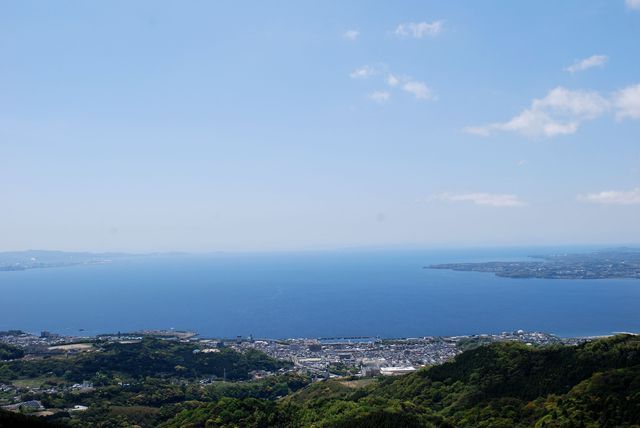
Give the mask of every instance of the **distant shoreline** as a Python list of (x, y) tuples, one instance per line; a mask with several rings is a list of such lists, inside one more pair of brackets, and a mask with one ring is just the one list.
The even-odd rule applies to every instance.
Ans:
[(423, 267), (429, 269), (444, 269), (456, 271), (493, 273), (499, 277), (518, 279), (525, 278), (560, 279), (640, 279), (640, 250), (621, 248), (590, 253), (570, 254), (558, 254), (543, 256), (531, 256), (542, 261), (526, 261), (504, 262), (496, 261), (480, 263), (457, 263), (435, 264)]

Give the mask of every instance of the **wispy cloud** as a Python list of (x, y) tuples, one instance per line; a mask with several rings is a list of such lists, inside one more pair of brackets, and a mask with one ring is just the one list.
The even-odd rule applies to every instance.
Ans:
[(640, 0), (626, 0), (626, 4), (627, 8), (636, 10), (640, 10)]
[(580, 60), (569, 66), (565, 68), (565, 72), (566, 71), (573, 73), (586, 70), (590, 68), (597, 67), (602, 67), (608, 61), (608, 57), (605, 55), (593, 55), (589, 57), (581, 60)]
[(399, 81), (398, 77), (390, 73), (387, 76), (386, 81), (389, 86), (394, 87), (398, 85)]
[(366, 65), (359, 68), (358, 68), (350, 73), (350, 77), (353, 79), (365, 79), (370, 77), (376, 74), (376, 70), (372, 67), (368, 65)]
[(412, 22), (399, 24), (395, 31), (395, 35), (401, 37), (411, 37), (420, 39), (426, 36), (434, 37), (441, 33), (443, 26), (443, 21), (435, 21), (433, 22), (422, 22), (416, 23)]
[(343, 33), (343, 38), (347, 39), (348, 40), (353, 41), (357, 40), (360, 34), (361, 33), (357, 30), (348, 30)]
[(380, 64), (375, 66), (365, 65), (354, 70), (349, 74), (352, 79), (359, 79), (361, 80), (373, 78), (377, 82), (381, 79), (388, 86), (388, 90), (377, 90), (369, 94), (368, 98), (379, 103), (383, 103), (389, 100), (394, 90), (399, 90), (411, 95), (418, 100), (435, 100), (436, 98), (431, 89), (426, 83), (415, 79), (406, 75), (392, 73), (387, 65)]
[(468, 202), (476, 205), (498, 207), (521, 207), (527, 205), (515, 195), (511, 194), (507, 194), (485, 193), (479, 192), (477, 193), (465, 193), (461, 194), (449, 193), (441, 193), (434, 196), (433, 199), (452, 202)]
[(384, 104), (385, 103), (390, 99), (391, 95), (389, 92), (385, 91), (375, 91), (369, 95), (369, 99), (380, 104)]
[(423, 82), (410, 80), (402, 85), (402, 90), (413, 95), (416, 99), (421, 100), (426, 100), (433, 99), (434, 97), (430, 88)]
[(487, 125), (467, 127), (463, 130), (469, 133), (486, 136), (498, 131), (507, 131), (516, 132), (526, 136), (533, 137), (541, 136), (550, 137), (575, 133), (583, 121), (594, 119), (604, 113), (609, 107), (609, 102), (595, 91), (570, 90), (562, 87), (557, 87), (549, 92), (545, 97), (533, 100), (530, 107), (508, 121), (492, 123)]
[(640, 84), (636, 84), (623, 89), (615, 93), (612, 100), (616, 110), (616, 117), (619, 119), (629, 118), (634, 119), (640, 119)]
[(591, 203), (613, 205), (636, 205), (640, 204), (640, 187), (627, 191), (612, 190), (595, 193), (591, 193), (584, 195), (579, 195), (578, 200)]

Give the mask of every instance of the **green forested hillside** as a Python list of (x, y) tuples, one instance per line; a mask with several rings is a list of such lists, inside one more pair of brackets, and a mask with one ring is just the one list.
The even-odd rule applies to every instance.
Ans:
[(0, 409), (0, 428), (53, 428), (60, 427), (60, 425), (35, 417), (7, 411)]
[(315, 384), (276, 403), (265, 400), (226, 398), (215, 403), (203, 404), (192, 403), (162, 426), (167, 427), (297, 426), (338, 427), (529, 427), (625, 427), (640, 426), (640, 337), (622, 335), (571, 347), (564, 346), (539, 348), (510, 343), (493, 344), (465, 352), (451, 362), (397, 378), (383, 379), (362, 388), (349, 388), (341, 381), (334, 380)]
[(24, 352), (20, 349), (16, 347), (0, 342), (0, 361), (21, 358), (24, 356)]
[[(78, 404), (88, 406), (89, 410), (72, 415), (62, 411), (45, 419), (65, 426), (88, 427), (126, 427), (130, 426), (175, 428), (182, 427), (551, 427), (640, 427), (640, 336), (620, 335), (575, 346), (534, 347), (515, 343), (495, 343), (465, 351), (453, 361), (400, 377), (371, 379), (344, 378), (318, 382), (308, 386), (309, 379), (290, 373), (245, 382), (249, 370), (256, 368), (274, 370), (284, 365), (258, 352), (239, 353), (229, 350), (209, 354), (193, 353), (193, 344), (148, 340), (133, 344), (106, 344), (99, 351), (73, 357), (0, 362), (0, 378), (25, 382), (36, 379), (58, 384), (83, 378), (91, 379), (97, 388), (89, 392), (31, 393), (30, 398), (41, 400), (45, 407), (63, 409)], [(0, 427), (33, 422), (34, 420), (0, 411)], [(231, 382), (199, 383), (203, 375), (226, 374)]]
[(275, 370), (288, 364), (274, 359), (252, 349), (242, 354), (224, 347), (215, 353), (194, 353), (197, 344), (174, 342), (147, 338), (137, 343), (111, 343), (102, 345), (100, 352), (90, 352), (67, 358), (56, 357), (33, 360), (16, 360), (0, 365), (0, 382), (9, 382), (18, 378), (31, 378), (48, 374), (52, 374), (71, 381), (80, 382), (85, 379), (93, 379), (98, 372), (110, 378), (115, 374), (120, 374), (135, 378), (144, 378), (150, 376), (166, 376), (192, 377), (213, 375), (233, 380), (247, 379), (249, 371), (258, 369), (265, 370)]

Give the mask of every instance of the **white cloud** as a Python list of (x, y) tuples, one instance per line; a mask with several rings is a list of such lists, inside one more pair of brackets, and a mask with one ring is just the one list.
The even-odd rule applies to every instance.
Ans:
[(343, 38), (347, 39), (348, 40), (354, 41), (359, 37), (360, 33), (358, 30), (348, 30), (343, 33)]
[(432, 91), (425, 83), (417, 81), (408, 81), (402, 85), (402, 90), (411, 94), (417, 99), (422, 100), (433, 99)]
[(394, 75), (390, 73), (387, 76), (386, 81), (389, 86), (395, 87), (399, 83), (399, 79)]
[(640, 0), (626, 0), (626, 4), (627, 8), (636, 10), (640, 10)]
[(550, 137), (575, 133), (579, 127), (582, 121), (593, 119), (603, 114), (609, 107), (609, 102), (595, 91), (569, 90), (562, 87), (558, 87), (550, 91), (543, 99), (534, 99), (530, 107), (506, 122), (499, 122), (481, 126), (468, 127), (463, 130), (473, 134), (486, 136), (495, 131), (506, 131), (517, 132), (526, 136), (533, 137), (541, 136)]
[(368, 96), (371, 100), (381, 104), (385, 103), (390, 99), (391, 95), (389, 92), (385, 91), (375, 91)]
[(405, 37), (422, 38), (426, 36), (436, 36), (442, 31), (443, 23), (442, 21), (435, 21), (430, 23), (426, 22), (412, 23), (403, 23), (398, 26), (395, 31), (396, 36)]
[(350, 77), (354, 79), (365, 79), (370, 77), (377, 73), (376, 72), (376, 71), (373, 67), (366, 65), (357, 69), (350, 73)]
[(566, 71), (573, 73), (586, 70), (590, 68), (597, 67), (601, 67), (608, 61), (608, 57), (605, 55), (593, 55), (589, 57), (581, 60), (580, 60), (569, 66), (565, 68), (565, 72)]
[(416, 80), (409, 76), (392, 73), (385, 64), (380, 64), (376, 66), (365, 65), (352, 71), (349, 76), (353, 79), (367, 79), (372, 78), (376, 81), (381, 78), (388, 86), (390, 90), (378, 90), (368, 95), (369, 99), (379, 102), (384, 102), (389, 99), (394, 89), (398, 89), (411, 95), (418, 100), (432, 100), (436, 98), (433, 94), (431, 88), (423, 82)]
[(640, 188), (636, 188), (629, 191), (622, 191), (612, 190), (578, 196), (578, 200), (592, 203), (616, 205), (635, 205), (640, 204)]
[(616, 117), (619, 119), (629, 118), (636, 119), (640, 119), (640, 84), (636, 84), (623, 89), (615, 93), (613, 97), (613, 103), (616, 109)]
[(452, 202), (470, 202), (476, 205), (499, 207), (519, 207), (527, 205), (515, 195), (511, 194), (478, 193), (455, 194), (449, 193), (442, 193), (434, 196), (434, 199)]
[(548, 108), (556, 111), (570, 114), (582, 118), (592, 119), (599, 116), (607, 110), (608, 106), (608, 101), (594, 91), (571, 90), (561, 87), (557, 87), (549, 92), (543, 99), (537, 99), (532, 102), (532, 109), (543, 109)]

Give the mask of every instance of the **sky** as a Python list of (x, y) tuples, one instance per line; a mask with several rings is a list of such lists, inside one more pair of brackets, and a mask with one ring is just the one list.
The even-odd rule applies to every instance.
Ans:
[(640, 0), (494, 1), (134, 1), (13, 1), (0, 2), (0, 250), (48, 249), (94, 251), (243, 251), (308, 250), (356, 247), (640, 244)]

